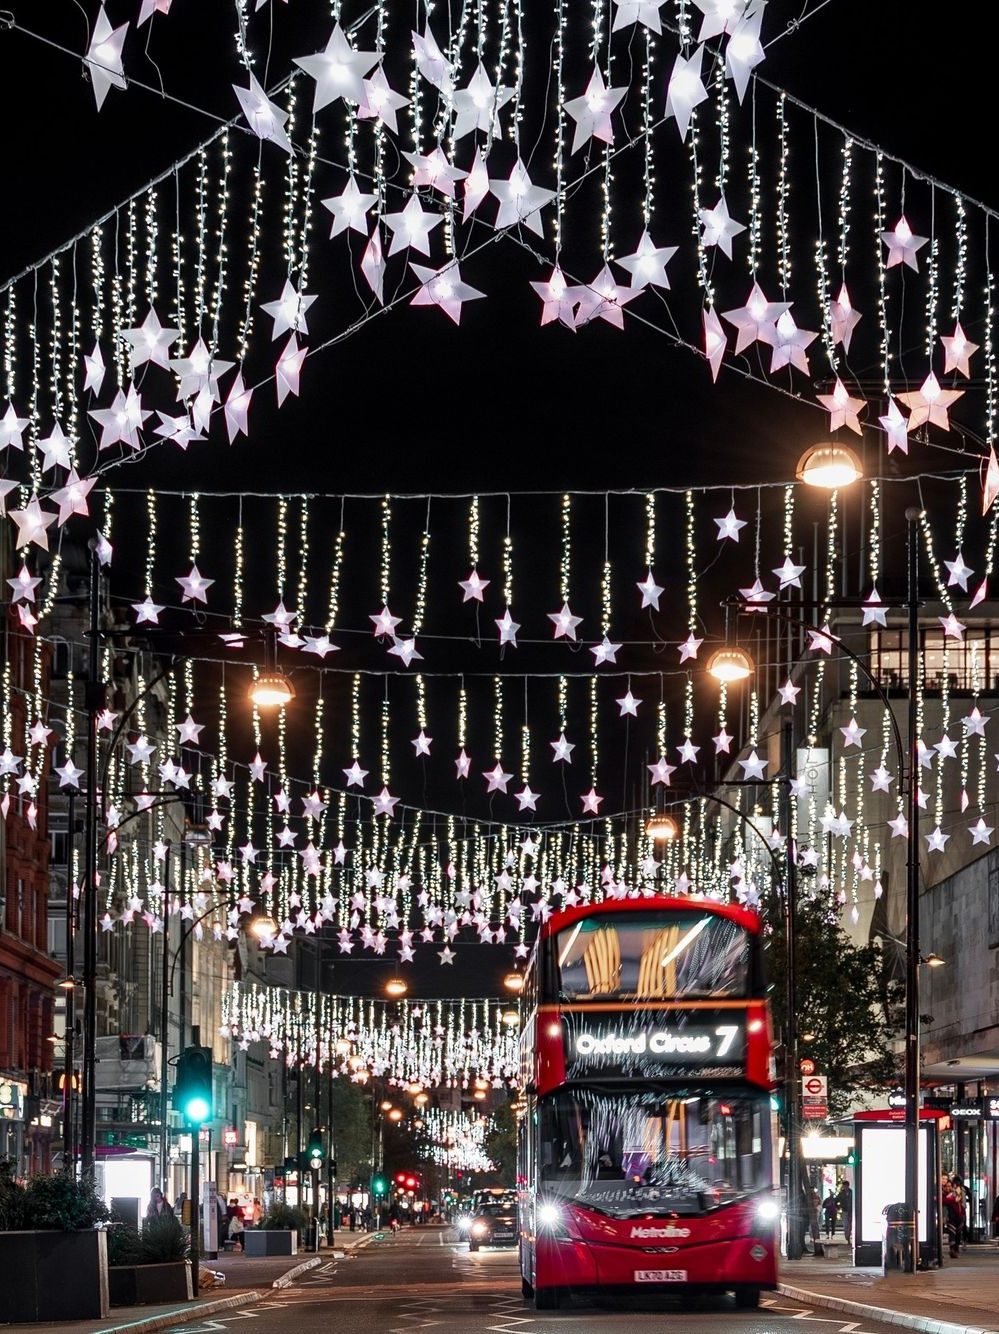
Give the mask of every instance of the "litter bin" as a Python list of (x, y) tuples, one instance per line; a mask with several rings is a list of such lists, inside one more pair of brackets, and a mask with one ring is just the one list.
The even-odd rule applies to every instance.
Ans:
[(912, 1272), (913, 1267), (914, 1227), (913, 1211), (910, 1206), (903, 1202), (887, 1205), (885, 1209), (885, 1230), (883, 1244), (883, 1270), (886, 1275), (890, 1271)]
[(319, 1227), (318, 1220), (311, 1218), (307, 1220), (304, 1233), (304, 1249), (308, 1252), (318, 1252), (319, 1246), (318, 1240), (319, 1236)]

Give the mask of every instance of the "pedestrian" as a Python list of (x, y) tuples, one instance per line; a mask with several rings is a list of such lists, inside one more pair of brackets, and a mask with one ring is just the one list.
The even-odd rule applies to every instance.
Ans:
[(160, 1188), (153, 1188), (150, 1197), (145, 1216), (147, 1220), (163, 1217), (172, 1214), (172, 1208)]
[(842, 1216), (845, 1240), (847, 1244), (851, 1244), (853, 1225), (853, 1192), (850, 1183), (844, 1180), (838, 1193), (837, 1200), (839, 1210)]
[(830, 1239), (835, 1232), (838, 1209), (838, 1201), (831, 1188), (822, 1204), (825, 1228), (825, 1236)]

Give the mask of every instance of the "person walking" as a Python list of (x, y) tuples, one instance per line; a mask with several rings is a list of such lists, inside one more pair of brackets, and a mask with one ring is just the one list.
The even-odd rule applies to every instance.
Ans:
[(846, 1243), (851, 1245), (853, 1225), (853, 1192), (850, 1183), (844, 1179), (837, 1196), (838, 1207), (842, 1217), (844, 1234)]
[(831, 1238), (835, 1232), (838, 1210), (838, 1201), (831, 1188), (822, 1204), (826, 1238)]

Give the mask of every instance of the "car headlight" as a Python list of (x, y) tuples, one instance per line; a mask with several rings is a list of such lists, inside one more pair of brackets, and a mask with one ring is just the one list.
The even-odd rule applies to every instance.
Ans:
[(476, 1222), (471, 1225), (471, 1234), (478, 1237), (485, 1235), (488, 1230), (487, 1226), (481, 1222)]
[(774, 1199), (765, 1199), (758, 1202), (756, 1206), (756, 1215), (759, 1220), (766, 1222), (772, 1222), (777, 1220), (780, 1215), (780, 1206)]

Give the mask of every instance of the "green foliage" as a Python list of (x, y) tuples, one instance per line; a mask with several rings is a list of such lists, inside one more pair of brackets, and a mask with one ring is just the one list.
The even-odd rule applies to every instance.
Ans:
[[(899, 1082), (899, 1060), (890, 1049), (899, 1027), (889, 1018), (899, 999), (899, 985), (889, 980), (880, 945), (856, 946), (840, 925), (838, 913), (817, 899), (799, 901), (796, 925), (797, 976), (797, 1021), (800, 1055), (814, 1058), (818, 1071), (828, 1077), (830, 1111), (834, 1116), (847, 1111), (857, 1091), (884, 1092)], [(766, 915), (770, 925), (768, 962), (775, 1027), (782, 1028), (786, 1005), (785, 928), (782, 904), (769, 905)], [(814, 1040), (802, 1041), (801, 1034), (814, 1033)]]
[(494, 1126), (485, 1139), (485, 1149), (495, 1165), (497, 1174), (501, 1180), (507, 1183), (513, 1183), (516, 1179), (517, 1133), (517, 1120), (510, 1101), (498, 1107), (493, 1118)]
[(111, 1213), (97, 1193), (93, 1180), (89, 1178), (77, 1179), (67, 1170), (50, 1175), (36, 1174), (23, 1186), (14, 1179), (10, 1163), (0, 1164), (0, 1230), (81, 1230), (91, 1228), (110, 1219)]
[(262, 1230), (293, 1230), (300, 1231), (304, 1229), (306, 1224), (306, 1217), (301, 1209), (277, 1201), (272, 1204), (270, 1209), (259, 1225)]

